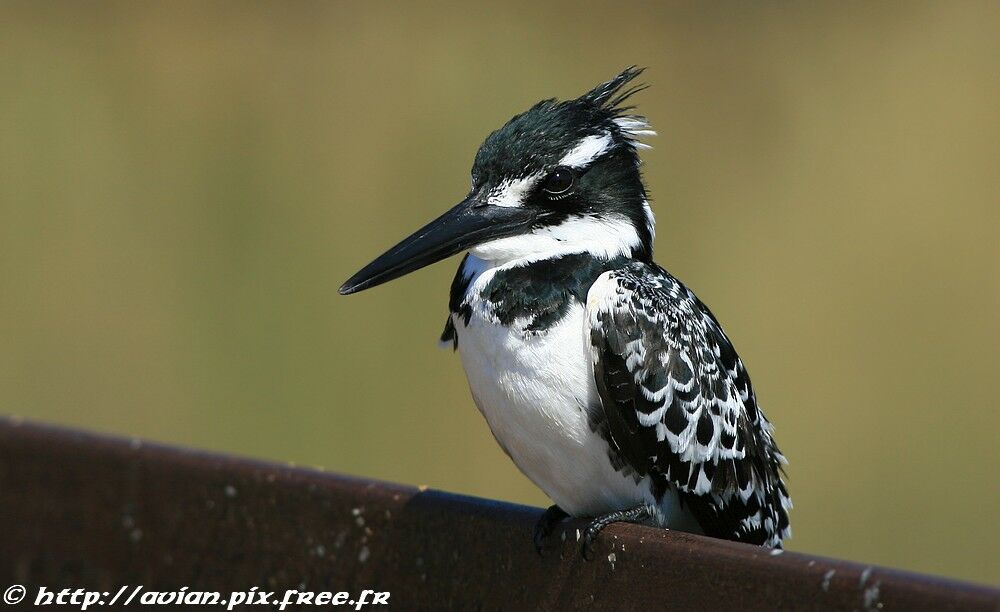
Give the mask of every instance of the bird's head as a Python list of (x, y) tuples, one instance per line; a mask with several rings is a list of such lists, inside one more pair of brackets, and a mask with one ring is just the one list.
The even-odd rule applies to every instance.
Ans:
[(647, 260), (652, 256), (653, 220), (640, 174), (638, 149), (644, 147), (639, 138), (654, 134), (643, 117), (634, 114), (623, 103), (644, 86), (625, 87), (643, 71), (632, 66), (578, 98), (565, 101), (545, 100), (516, 116), (486, 138), (474, 159), (471, 189), (463, 201), (364, 267), (339, 289), (342, 294), (354, 293), (399, 277), (467, 249), (480, 259), (496, 263), (545, 259), (573, 253), (587, 253), (606, 258), (621, 256)]

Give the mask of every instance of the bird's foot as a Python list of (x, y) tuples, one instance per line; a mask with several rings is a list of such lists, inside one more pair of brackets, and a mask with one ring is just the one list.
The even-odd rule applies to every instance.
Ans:
[(536, 524), (534, 529), (533, 540), (536, 551), (541, 555), (545, 538), (550, 534), (555, 526), (561, 521), (570, 516), (557, 505), (553, 505), (546, 509)]
[(586, 528), (582, 536), (581, 553), (586, 560), (593, 560), (595, 540), (603, 529), (612, 523), (618, 522), (643, 523), (652, 516), (649, 507), (645, 505), (641, 505), (634, 508), (615, 511), (594, 518)]

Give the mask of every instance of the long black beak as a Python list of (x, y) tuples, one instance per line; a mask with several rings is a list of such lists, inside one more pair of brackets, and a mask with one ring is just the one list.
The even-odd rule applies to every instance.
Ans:
[(397, 278), (487, 241), (515, 235), (529, 228), (535, 217), (533, 212), (520, 207), (503, 207), (484, 204), (474, 193), (456, 206), (399, 243), (357, 272), (340, 287), (339, 294), (346, 295), (362, 291)]

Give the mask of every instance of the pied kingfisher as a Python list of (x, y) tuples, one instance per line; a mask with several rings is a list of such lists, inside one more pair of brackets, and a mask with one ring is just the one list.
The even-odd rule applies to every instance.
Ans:
[(473, 160), (471, 189), (465, 199), (363, 268), (340, 288), (342, 294), (354, 293), (393, 279), (463, 251), (467, 251), (451, 286), (448, 317), (441, 340), (458, 350), (474, 400), (499, 444), (521, 471), (555, 502), (540, 518), (533, 539), (538, 550), (557, 522), (568, 516), (593, 518), (582, 538), (585, 557), (602, 527), (618, 520), (671, 528), (777, 548), (790, 533), (788, 513), (791, 503), (780, 473), (785, 460), (772, 438), (772, 427), (759, 408), (747, 371), (714, 315), (688, 288), (652, 260), (654, 221), (640, 172), (640, 138), (654, 134), (645, 119), (623, 104), (644, 86), (625, 87), (643, 71), (632, 67), (572, 101), (543, 100), (487, 137)]

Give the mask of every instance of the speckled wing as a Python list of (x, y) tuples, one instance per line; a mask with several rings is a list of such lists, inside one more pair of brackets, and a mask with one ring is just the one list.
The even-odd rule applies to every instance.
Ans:
[(674, 487), (708, 535), (775, 547), (789, 534), (787, 510), (792, 506), (778, 468), (785, 461), (772, 438), (772, 427), (758, 408), (747, 372), (713, 314), (681, 283), (656, 265), (637, 262), (601, 275), (589, 291), (587, 305), (594, 373), (602, 405), (591, 412), (595, 428), (608, 440), (612, 461), (619, 469), (652, 478), (656, 495)]

